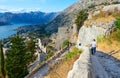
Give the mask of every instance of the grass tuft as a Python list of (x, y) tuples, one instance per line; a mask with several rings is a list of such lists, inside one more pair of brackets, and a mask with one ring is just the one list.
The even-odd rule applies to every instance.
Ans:
[(74, 47), (71, 51), (69, 51), (65, 58), (65, 60), (66, 60), (73, 57), (75, 55), (80, 55), (82, 52), (82, 50), (77, 49), (79, 48)]

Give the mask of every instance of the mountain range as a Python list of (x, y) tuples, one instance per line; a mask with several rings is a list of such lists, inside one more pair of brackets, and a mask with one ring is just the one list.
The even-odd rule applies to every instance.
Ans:
[(10, 12), (0, 13), (0, 23), (1, 21), (0, 25), (8, 24), (21, 23), (37, 24), (44, 24), (49, 22), (54, 19), (57, 15), (59, 13), (52, 12), (50, 13), (46, 13), (38, 11), (36, 12), (32, 12), (26, 13), (28, 12), (22, 13), (14, 13)]

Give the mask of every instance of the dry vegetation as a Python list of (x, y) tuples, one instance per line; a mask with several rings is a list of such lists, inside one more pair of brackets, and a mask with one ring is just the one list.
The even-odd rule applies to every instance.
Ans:
[[(111, 54), (112, 56), (120, 60), (120, 42), (114, 39), (115, 37), (104, 39), (102, 41), (98, 42), (98, 49), (101, 50), (104, 52), (108, 54)], [(111, 53), (112, 53), (112, 54)]]
[(106, 16), (108, 17), (103, 17), (97, 18), (93, 17), (92, 19), (87, 20), (84, 22), (85, 26), (89, 26), (93, 24), (91, 23), (98, 22), (102, 22), (106, 23), (112, 20), (114, 20), (116, 19), (112, 16)]
[(67, 78), (67, 76), (68, 72), (72, 69), (74, 62), (79, 58), (79, 54), (76, 54), (74, 55), (70, 58), (66, 60), (65, 59), (58, 65), (46, 76), (43, 78)]
[(99, 21), (104, 22), (108, 22), (115, 19), (113, 16), (109, 16), (105, 17), (103, 17), (96, 19), (97, 22), (101, 22)]
[(73, 43), (77, 43), (78, 36), (78, 32), (77, 32), (73, 34), (69, 37), (69, 40), (73, 42)]
[(49, 75), (44, 78), (67, 78), (67, 75), (70, 69), (72, 69), (74, 63), (78, 57), (75, 56), (71, 58), (66, 61), (60, 62), (62, 63), (58, 65), (56, 69), (49, 73)]
[[(93, 22), (95, 21), (98, 22), (108, 22), (112, 20), (115, 20), (116, 17), (120, 16), (120, 9), (119, 11), (118, 7), (114, 7), (114, 9), (110, 9), (106, 11), (104, 11), (101, 9), (100, 9), (98, 14), (94, 15), (90, 15), (92, 16), (92, 19), (87, 20), (85, 23), (88, 25)], [(93, 12), (93, 14), (94, 14), (94, 13)]]

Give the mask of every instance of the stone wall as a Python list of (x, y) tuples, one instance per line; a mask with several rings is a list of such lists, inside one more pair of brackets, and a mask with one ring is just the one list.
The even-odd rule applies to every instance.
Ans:
[(87, 47), (81, 47), (83, 48), (83, 52), (80, 56), (78, 60), (77, 58), (77, 60), (74, 64), (73, 69), (70, 71), (69, 72), (67, 78), (93, 78), (92, 68), (91, 64), (90, 55), (89, 48)]
[(65, 26), (67, 27), (60, 27), (58, 28), (58, 32), (56, 37), (55, 46), (56, 49), (60, 49), (61, 46), (59, 45), (62, 45), (63, 42), (69, 38), (70, 34), (72, 34), (71, 29), (72, 28)]

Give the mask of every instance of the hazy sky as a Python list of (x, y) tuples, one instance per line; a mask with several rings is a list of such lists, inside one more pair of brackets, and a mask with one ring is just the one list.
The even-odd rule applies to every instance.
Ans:
[(0, 11), (27, 11), (34, 10), (32, 11), (38, 10), (44, 12), (55, 12), (64, 10), (66, 8), (72, 4), (78, 1), (76, 0), (0, 0)]

